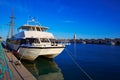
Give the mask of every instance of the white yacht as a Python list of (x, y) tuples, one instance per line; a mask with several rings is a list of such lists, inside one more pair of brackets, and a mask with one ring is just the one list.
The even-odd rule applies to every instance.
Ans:
[[(12, 38), (7, 39), (6, 43), (7, 42), (8, 49), (9, 48), (13, 51), (14, 51), (17, 56), (20, 55), (18, 56), (23, 58), (22, 59), (33, 61), (34, 60), (39, 56), (44, 56), (48, 58), (53, 58), (60, 54), (64, 49), (65, 47), (65, 45), (56, 43), (53, 41), (55, 40), (53, 34), (48, 32), (47, 33), (48, 28), (40, 25), (33, 19), (31, 21), (27, 21), (27, 24), (24, 25), (18, 28), (19, 32), (20, 33), (18, 33), (13, 36), (12, 37)], [(35, 23), (31, 25), (31, 24), (28, 23), (32, 23), (30, 22)]]

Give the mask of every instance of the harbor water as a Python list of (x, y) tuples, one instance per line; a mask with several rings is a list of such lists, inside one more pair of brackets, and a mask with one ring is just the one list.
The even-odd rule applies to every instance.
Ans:
[(25, 61), (22, 61), (22, 62), (29, 71), (39, 80), (120, 80), (120, 46), (103, 45), (89, 44), (70, 44), (72, 45), (67, 45), (64, 51), (58, 56), (52, 60), (40, 57), (33, 62), (33, 63)]

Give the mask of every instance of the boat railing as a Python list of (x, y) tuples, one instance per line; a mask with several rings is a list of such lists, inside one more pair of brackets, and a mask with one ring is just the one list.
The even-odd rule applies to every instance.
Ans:
[(35, 21), (35, 19), (30, 19), (32, 20), (27, 20), (27, 23), (24, 25), (30, 25), (30, 23), (35, 23), (33, 24), (37, 26), (41, 26), (41, 24), (39, 22)]

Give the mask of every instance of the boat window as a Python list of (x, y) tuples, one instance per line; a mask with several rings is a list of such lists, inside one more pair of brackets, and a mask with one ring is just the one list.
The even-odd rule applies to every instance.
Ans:
[(26, 40), (25, 39), (21, 39), (20, 42), (20, 44), (26, 44)]
[(39, 27), (36, 27), (37, 31), (41, 31)]
[(27, 37), (26, 42), (30, 44), (35, 43), (40, 43), (39, 40), (40, 39), (34, 38), (28, 38)]
[(48, 42), (49, 44), (49, 40), (46, 38), (40, 38), (41, 42)]
[(57, 41), (58, 40), (52, 39), (50, 39), (51, 43), (56, 43)]

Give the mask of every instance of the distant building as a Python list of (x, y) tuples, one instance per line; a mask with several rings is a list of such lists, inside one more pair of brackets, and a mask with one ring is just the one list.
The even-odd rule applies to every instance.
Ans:
[(76, 40), (76, 34), (74, 34), (73, 39)]
[(75, 43), (76, 41), (76, 35), (75, 33), (73, 37), (74, 41)]

